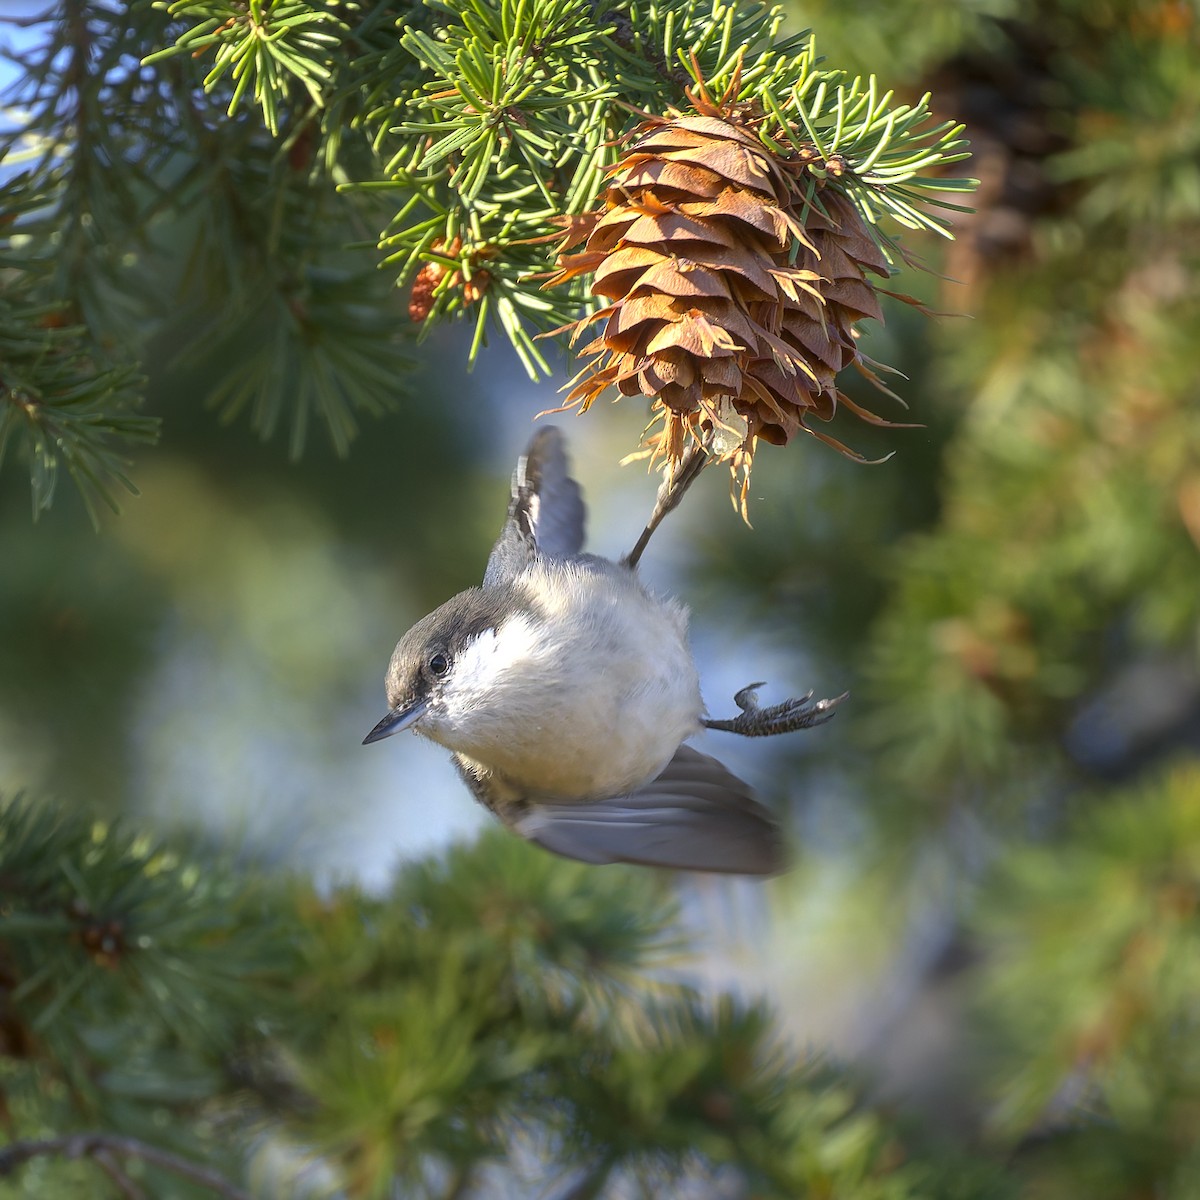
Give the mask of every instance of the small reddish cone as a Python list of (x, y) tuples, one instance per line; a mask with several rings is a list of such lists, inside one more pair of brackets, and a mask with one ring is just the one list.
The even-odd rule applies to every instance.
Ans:
[[(467, 256), (468, 263), (473, 270), (468, 280), (463, 270), (452, 270), (440, 262), (426, 261), (418, 271), (411, 286), (407, 313), (413, 322), (424, 322), (433, 310), (437, 292), (444, 279), (446, 290), (460, 290), (464, 304), (476, 304), (490, 286), (491, 274), (477, 265), (494, 255), (493, 247), (485, 245), (472, 250)], [(430, 250), (454, 258), (462, 258), (462, 240), (456, 237), (447, 244), (441, 239), (433, 240)]]
[[(888, 262), (837, 179), (848, 170), (842, 159), (821, 160), (815, 149), (786, 157), (772, 153), (755, 132), (762, 120), (745, 105), (716, 104), (702, 95), (691, 114), (647, 119), (634, 133), (631, 145), (612, 169), (599, 209), (590, 217), (584, 250), (561, 258), (549, 286), (592, 272), (591, 294), (612, 302), (575, 325), (574, 332), (603, 319), (603, 332), (581, 352), (592, 360), (575, 379), (566, 404), (586, 409), (607, 388), (652, 398), (663, 427), (647, 441), (650, 453), (675, 468), (690, 436), (742, 475), (741, 506), (745, 508), (746, 483), (758, 438), (781, 446), (803, 429), (855, 459), (857, 453), (807, 424), (810, 416), (829, 421), (839, 401), (871, 423), (893, 425), (856, 405), (838, 390), (835, 375), (860, 360), (853, 325), (865, 317), (883, 320), (876, 293), (865, 271), (888, 277)], [(575, 221), (572, 240), (586, 236)]]

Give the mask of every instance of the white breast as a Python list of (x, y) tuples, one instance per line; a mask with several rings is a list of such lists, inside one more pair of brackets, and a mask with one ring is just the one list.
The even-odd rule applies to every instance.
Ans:
[(677, 603), (650, 595), (629, 571), (602, 560), (536, 562), (515, 583), (529, 601), (528, 611), (507, 619), (495, 630), (485, 631), (458, 655), (444, 689), (437, 721), (423, 721), (428, 736), (523, 785), (531, 794), (564, 799), (604, 798), (627, 793), (658, 775), (683, 740), (698, 731), (703, 710), (697, 675), (686, 637), (687, 612)]

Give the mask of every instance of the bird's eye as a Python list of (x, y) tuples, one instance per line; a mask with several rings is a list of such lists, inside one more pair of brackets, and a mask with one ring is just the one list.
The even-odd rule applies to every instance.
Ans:
[(428, 663), (428, 669), (435, 676), (441, 677), (445, 675), (449, 669), (450, 664), (448, 658), (445, 654), (438, 652), (431, 656)]

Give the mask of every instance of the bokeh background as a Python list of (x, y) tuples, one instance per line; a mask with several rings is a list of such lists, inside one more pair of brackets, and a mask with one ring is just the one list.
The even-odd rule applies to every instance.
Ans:
[[(977, 1164), (983, 1183), (956, 1194), (1178, 1198), (1200, 1195), (1197, 909), (1200, 867), (1200, 17), (1187, 0), (866, 0), (853, 4), (791, 3), (792, 24), (813, 27), (830, 64), (878, 75), (905, 96), (931, 90), (936, 114), (965, 121), (981, 186), (952, 243), (908, 238), (929, 272), (907, 270), (895, 286), (922, 299), (935, 316), (895, 303), (864, 343), (870, 356), (896, 366), (915, 430), (834, 429), (882, 465), (860, 466), (809, 440), (759, 454), (745, 527), (714, 469), (653, 540), (643, 574), (690, 605), (704, 697), (717, 716), (750, 679), (769, 679), (766, 696), (852, 694), (830, 726), (766, 743), (704, 738), (782, 816), (796, 845), (796, 869), (766, 884), (700, 879), (671, 880), (690, 952), (670, 969), (704, 996), (764, 997), (791, 1046), (849, 1068), (864, 1104), (917, 1131), (930, 1156)], [(229, 299), (221, 271), (178, 261), (176, 278), (154, 282), (173, 307), (141, 348), (148, 412), (162, 418), (162, 437), (128, 468), (139, 493), (93, 528), (70, 486), (32, 522), (25, 465), (11, 448), (0, 475), (0, 792), (241, 856), (264, 872), (296, 869), (326, 895), (348, 885), (382, 897), (409, 865), (475, 842), (485, 824), (441, 751), (412, 737), (359, 746), (383, 710), (382, 673), (395, 640), (416, 618), (478, 577), (503, 515), (512, 463), (566, 375), (534, 385), (500, 334), (467, 371), (468, 329), (450, 324), (415, 343), (402, 294), (372, 293), (372, 336), (389, 342), (392, 411), (365, 418), (343, 457), (315, 420), (299, 460), (289, 457), (288, 430), (230, 402), (230, 378), (273, 328), (220, 326)], [(616, 557), (633, 543), (657, 481), (619, 459), (636, 446), (646, 412), (628, 401), (560, 417), (590, 506), (589, 548)], [(160, 247), (190, 238), (166, 221), (153, 234)], [(6, 24), (0, 36), (27, 47), (37, 32)], [(370, 273), (372, 250), (343, 252)], [(821, 1195), (885, 1195), (844, 1185)]]

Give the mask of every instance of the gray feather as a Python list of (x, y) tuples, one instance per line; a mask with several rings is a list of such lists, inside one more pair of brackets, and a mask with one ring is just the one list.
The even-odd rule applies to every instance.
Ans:
[(564, 437), (557, 427), (545, 426), (532, 438), (513, 475), (511, 500), (505, 524), (489, 558), (484, 578), (484, 588), (496, 586), (518, 573), (536, 557), (566, 558), (579, 553), (584, 543), (586, 511), (580, 487), (570, 475)]
[(782, 871), (787, 864), (781, 831), (769, 811), (755, 800), (749, 787), (715, 759), (682, 745), (658, 778), (631, 795), (599, 801), (533, 804), (517, 815), (511, 824), (519, 834), (562, 856), (596, 864), (617, 862), (710, 872), (767, 875)]

